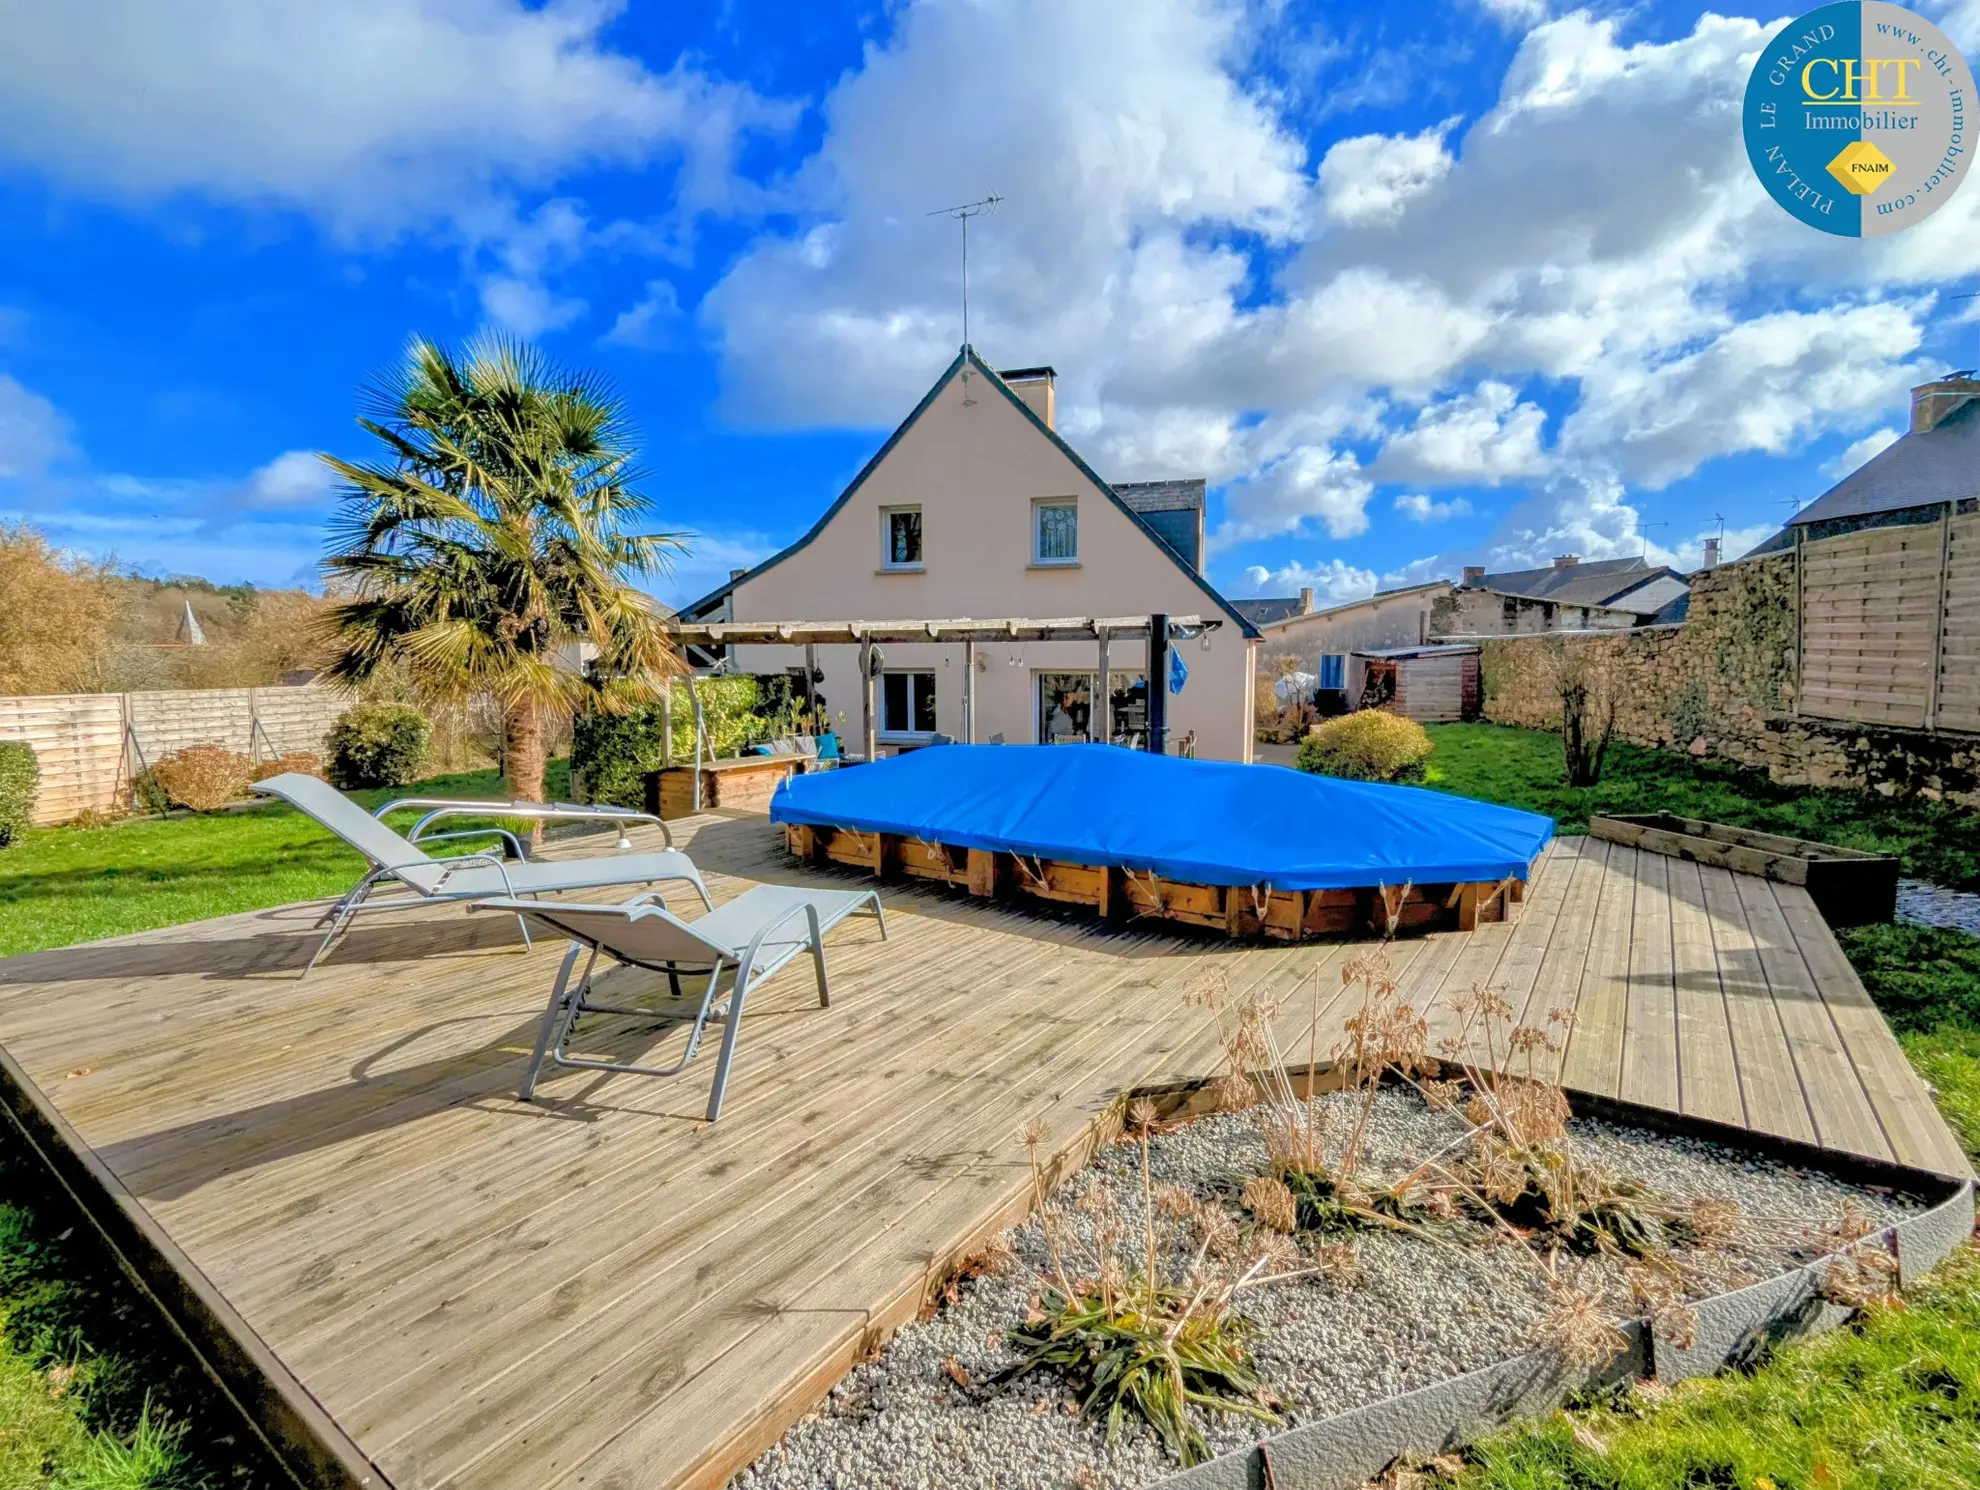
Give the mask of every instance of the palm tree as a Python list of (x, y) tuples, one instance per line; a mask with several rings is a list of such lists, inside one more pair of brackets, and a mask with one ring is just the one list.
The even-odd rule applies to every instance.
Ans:
[[(385, 447), (378, 459), (357, 463), (322, 454), (343, 485), (322, 569), (337, 596), (328, 624), (340, 650), (330, 677), (354, 685), (396, 664), (423, 695), (442, 701), (490, 694), (504, 710), (505, 775), (516, 798), (543, 801), (546, 723), (583, 705), (619, 711), (655, 697), (661, 680), (683, 668), (654, 604), (628, 578), (663, 570), (679, 536), (628, 531), (654, 507), (634, 486), (633, 448), (621, 398), (599, 378), (558, 368), (532, 346), (487, 336), (458, 352), (415, 338), (402, 365), (363, 390), (359, 424)], [(590, 668), (579, 661), (582, 642), (597, 649)]]

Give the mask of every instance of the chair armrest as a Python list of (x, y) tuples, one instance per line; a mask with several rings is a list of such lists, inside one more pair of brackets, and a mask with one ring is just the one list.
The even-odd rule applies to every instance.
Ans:
[(428, 834), (416, 841), (427, 843), (468, 838), (476, 838), (493, 835), (506, 840), (516, 860), (527, 862), (527, 855), (517, 836), (509, 830), (498, 827), (487, 827)]
[(462, 855), (440, 861), (445, 866), (436, 886), (436, 891), (443, 888), (446, 882), (456, 870), (472, 862), (479, 862), (493, 866), (502, 877), (506, 898), (515, 899), (515, 891), (508, 875), (505, 861), (499, 856), (483, 853)]
[(449, 817), (486, 815), (548, 821), (593, 821), (616, 822), (622, 827), (635, 823), (658, 825), (668, 848), (674, 847), (670, 827), (658, 816), (628, 809), (596, 805), (440, 798), (405, 798), (381, 805), (371, 814), (379, 820), (392, 811), (420, 808), (429, 809), (407, 836), (410, 841), (418, 841), (429, 824)]

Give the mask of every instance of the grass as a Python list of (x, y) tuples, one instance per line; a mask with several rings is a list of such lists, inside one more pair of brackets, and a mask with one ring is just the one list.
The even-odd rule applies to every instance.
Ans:
[(1618, 743), (1610, 745), (1602, 781), (1593, 788), (1571, 789), (1562, 785), (1562, 746), (1557, 734), (1485, 724), (1429, 725), (1434, 747), (1422, 784), (1433, 788), (1533, 810), (1555, 817), (1562, 832), (1582, 832), (1591, 813), (1644, 813), (1662, 811), (1898, 856), (1906, 874), (1955, 888), (1980, 889), (1980, 814), (1948, 803), (1859, 791), (1782, 786), (1734, 765)]
[(172, 1333), (163, 1328), (151, 1303), (138, 1293), (9, 1127), (0, 1134), (0, 1284), (0, 1490), (212, 1490), (277, 1484), (282, 1478)]
[[(363, 860), (316, 824), (283, 804), (204, 816), (135, 820), (95, 829), (61, 828), (34, 830), (0, 853), (0, 957), (342, 893), (364, 872)], [(351, 793), (368, 807), (406, 794), (475, 797), (502, 796), (498, 774), (491, 770), (436, 777), (412, 787)], [(553, 799), (568, 791), (567, 763), (553, 761), (546, 786)], [(403, 830), (413, 819), (410, 814), (393, 820)], [(473, 851), (486, 845), (470, 841), (462, 846)]]
[(1459, 1477), (1464, 1490), (1881, 1490), (1918, 1490), (1980, 1485), (1980, 1251), (1969, 1245), (1950, 1258), (1919, 1291), (1897, 1306), (1874, 1306), (1850, 1329), (1780, 1352), (1752, 1373), (1682, 1383), (1654, 1405), (1639, 1391), (1613, 1405), (1565, 1414), (1493, 1439)]

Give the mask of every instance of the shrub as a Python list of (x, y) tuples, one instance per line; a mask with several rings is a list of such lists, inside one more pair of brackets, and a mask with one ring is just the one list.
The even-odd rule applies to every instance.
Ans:
[(252, 777), (253, 765), (248, 757), (214, 745), (195, 745), (166, 756), (152, 768), (151, 777), (172, 803), (206, 813), (243, 796)]
[(416, 709), (403, 703), (358, 704), (340, 716), (329, 735), (329, 780), (341, 790), (401, 786), (415, 781), (425, 761), (431, 734), (431, 723)]
[(291, 752), (257, 764), (253, 767), (251, 779), (257, 782), (279, 775), (292, 773), (320, 777), (325, 776), (322, 761), (318, 755), (310, 752)]
[(1301, 770), (1356, 780), (1388, 782), (1419, 779), (1433, 748), (1429, 736), (1419, 723), (1387, 711), (1370, 709), (1340, 716), (1321, 723), (1301, 742), (1295, 762)]
[(644, 809), (643, 773), (660, 768), (664, 758), (664, 709), (658, 705), (644, 705), (619, 715), (595, 711), (578, 715), (573, 722), (571, 771), (582, 780), (586, 800), (596, 803)]
[(38, 762), (32, 747), (23, 742), (0, 742), (0, 848), (10, 844), (32, 821), (39, 776)]

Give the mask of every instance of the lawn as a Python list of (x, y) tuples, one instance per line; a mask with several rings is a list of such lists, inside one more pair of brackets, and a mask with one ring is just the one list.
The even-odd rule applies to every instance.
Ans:
[[(311, 821), (283, 804), (204, 816), (135, 820), (96, 829), (36, 829), (0, 854), (0, 957), (342, 893), (365, 871), (361, 858)], [(498, 773), (482, 771), (432, 778), (413, 787), (351, 793), (370, 809), (395, 796), (501, 797)], [(546, 791), (554, 800), (569, 789), (567, 762), (551, 764)], [(408, 814), (391, 819), (403, 830), (417, 818)], [(471, 841), (452, 848), (478, 851), (487, 845)]]
[(1562, 785), (1562, 749), (1556, 734), (1485, 724), (1429, 725), (1434, 747), (1423, 783), (1433, 788), (1525, 808), (1554, 817), (1563, 832), (1582, 832), (1591, 813), (1642, 813), (1663, 811), (1899, 856), (1906, 874), (1955, 888), (1980, 889), (1980, 815), (1956, 805), (1856, 791), (1783, 786), (1737, 766), (1619, 743), (1611, 744), (1601, 784), (1574, 790)]

